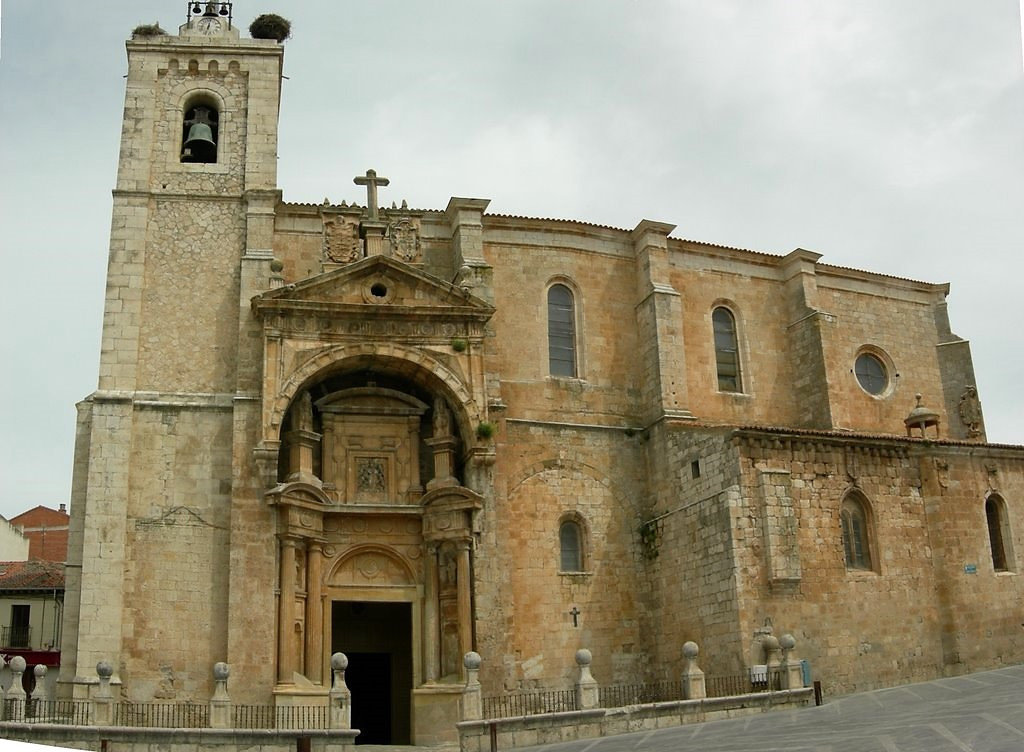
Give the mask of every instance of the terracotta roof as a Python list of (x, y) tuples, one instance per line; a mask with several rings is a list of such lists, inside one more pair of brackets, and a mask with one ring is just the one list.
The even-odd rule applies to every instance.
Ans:
[(51, 590), (64, 588), (64, 564), (60, 562), (37, 560), (17, 561), (0, 562), (0, 591), (23, 590)]

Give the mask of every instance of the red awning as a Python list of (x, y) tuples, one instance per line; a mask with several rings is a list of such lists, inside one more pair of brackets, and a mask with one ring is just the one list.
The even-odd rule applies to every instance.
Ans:
[(23, 657), (28, 667), (30, 668), (36, 665), (44, 665), (50, 668), (55, 668), (60, 666), (60, 651), (43, 651), (23, 649), (14, 649), (8, 648), (2, 651), (3, 658), (9, 663), (12, 658), (16, 656)]

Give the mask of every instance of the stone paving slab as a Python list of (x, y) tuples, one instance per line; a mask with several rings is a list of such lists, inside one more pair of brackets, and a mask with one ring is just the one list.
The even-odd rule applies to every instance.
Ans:
[(703, 752), (887, 752), (1024, 752), (1024, 664), (982, 673), (858, 694), (826, 702), (824, 706), (782, 711), (647, 732), (525, 748), (518, 752), (685, 752), (691, 750)]

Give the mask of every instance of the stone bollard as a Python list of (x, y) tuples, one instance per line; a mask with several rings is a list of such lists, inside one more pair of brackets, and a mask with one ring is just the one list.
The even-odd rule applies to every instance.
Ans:
[(32, 699), (36, 702), (45, 702), (48, 698), (45, 684), (48, 671), (47, 666), (40, 664), (35, 666), (33, 670), (35, 678), (34, 688), (32, 692)]
[(791, 634), (783, 634), (779, 641), (782, 652), (782, 661), (780, 666), (781, 676), (781, 688), (786, 689), (795, 689), (804, 687), (801, 661), (797, 660), (794, 653), (795, 639)]
[(210, 728), (219, 729), (225, 729), (233, 727), (233, 722), (230, 698), (228, 694), (227, 683), (230, 673), (230, 667), (224, 662), (217, 662), (212, 669), (215, 682), (214, 692), (209, 703), (209, 722)]
[(699, 666), (697, 660), (699, 652), (699, 646), (694, 641), (688, 641), (683, 644), (684, 665), (681, 677), (684, 699), (689, 700), (706, 698), (706, 683), (705, 674)]
[(348, 665), (348, 658), (343, 652), (337, 652), (331, 655), (331, 666), (333, 674), (333, 683), (329, 695), (330, 708), (329, 721), (329, 729), (351, 729), (351, 693), (345, 681), (345, 671)]
[(4, 720), (19, 721), (25, 718), (26, 695), (23, 685), (23, 676), (27, 665), (23, 656), (15, 656), (10, 660), (9, 665), (12, 676), (12, 681), (6, 697), (7, 712)]
[(471, 651), (464, 655), (463, 663), (466, 670), (466, 683), (460, 698), (460, 719), (464, 721), (473, 720), (481, 720), (483, 716), (482, 708), (481, 687), (479, 680), (479, 670), (482, 660), (478, 653)]
[(590, 667), (592, 662), (592, 654), (590, 650), (582, 648), (575, 652), (575, 660), (579, 670), (579, 676), (575, 686), (577, 710), (591, 709), (600, 707), (600, 702), (598, 684), (592, 675)]
[(110, 687), (110, 679), (113, 673), (113, 668), (109, 662), (101, 660), (96, 667), (99, 684), (95, 694), (92, 698), (92, 726), (108, 726), (113, 724), (113, 698)]
[(777, 678), (780, 673), (780, 644), (778, 639), (772, 635), (767, 635), (764, 639), (762, 645), (765, 653), (766, 673), (768, 685), (766, 689), (771, 690), (779, 688), (779, 682)]

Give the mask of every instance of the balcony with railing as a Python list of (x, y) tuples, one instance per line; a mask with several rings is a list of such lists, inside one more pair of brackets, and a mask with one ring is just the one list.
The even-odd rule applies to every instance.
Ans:
[(0, 627), (0, 648), (30, 649), (32, 645), (32, 627), (27, 625), (13, 625)]

